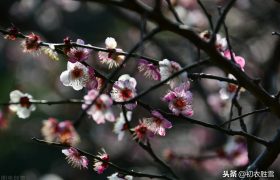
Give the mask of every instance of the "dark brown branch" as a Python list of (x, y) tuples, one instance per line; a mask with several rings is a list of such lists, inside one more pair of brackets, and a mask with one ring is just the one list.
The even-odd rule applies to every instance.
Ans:
[[(242, 131), (236, 131), (228, 129), (225, 129), (217, 125), (210, 124), (202, 121), (197, 120), (187, 117), (181, 115), (177, 116), (173, 114), (167, 113), (161, 110), (158, 110), (161, 114), (168, 118), (170, 121), (175, 122), (175, 121), (185, 123), (190, 123), (202, 126), (208, 128), (216, 130), (228, 135), (232, 136), (239, 135), (254, 141), (259, 143), (265, 146), (269, 146), (270, 144), (271, 143), (259, 137), (255, 136), (252, 135)], [(153, 108), (146, 104), (141, 101), (138, 101), (138, 104), (149, 111), (153, 110)]]

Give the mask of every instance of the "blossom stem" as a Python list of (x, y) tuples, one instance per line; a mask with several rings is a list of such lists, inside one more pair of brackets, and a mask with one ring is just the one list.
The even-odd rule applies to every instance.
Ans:
[[(157, 156), (154, 152), (150, 144), (149, 140), (147, 140), (147, 144), (142, 143), (144, 142), (139, 141), (136, 139), (135, 138), (136, 143), (140, 145), (139, 146), (149, 154), (154, 160), (156, 162), (169, 171), (175, 179), (179, 179), (178, 177), (171, 168)], [(131, 135), (133, 135), (133, 131), (131, 129), (131, 125), (129, 121), (128, 120), (126, 113), (127, 112), (125, 107), (122, 104), (122, 110), (125, 120), (126, 123), (128, 127), (128, 131), (129, 131)]]
[[(99, 161), (106, 163), (113, 168), (122, 173), (126, 175), (131, 175), (135, 177), (142, 177), (153, 178), (157, 178), (169, 180), (173, 180), (172, 179), (166, 176), (162, 175), (156, 175), (143, 173), (131, 171), (124, 169), (118, 166), (111, 162), (108, 162), (97, 156), (87, 152), (79, 149), (75, 147), (78, 151), (80, 153), (83, 155), (91, 157)], [(42, 144), (46, 144), (51, 146), (55, 146), (61, 148), (70, 148), (71, 146), (59, 143), (49, 142), (33, 137), (32, 140), (36, 141), (37, 142)]]

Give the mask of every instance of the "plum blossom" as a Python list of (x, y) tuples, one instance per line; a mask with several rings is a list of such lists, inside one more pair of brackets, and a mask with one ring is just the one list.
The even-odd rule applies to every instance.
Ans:
[[(160, 71), (161, 81), (162, 81), (168, 78), (175, 73), (182, 69), (182, 68), (177, 62), (171, 61), (167, 59), (165, 59), (159, 62), (159, 67)], [(168, 81), (167, 84), (169, 84), (171, 88), (173, 88), (177, 86), (183, 82), (186, 82), (188, 80), (187, 73), (188, 72), (184, 72)]]
[(59, 122), (54, 118), (49, 118), (48, 120), (44, 120), (43, 122), (43, 126), (42, 127), (41, 132), (44, 137), (45, 140), (49, 142), (54, 142), (52, 141), (59, 142), (65, 144), (72, 145), (76, 145), (80, 140), (80, 138), (73, 125), (71, 121), (65, 121)]
[[(128, 126), (127, 126), (123, 112), (121, 112), (119, 117), (117, 119), (115, 125), (114, 123), (114, 127), (113, 132), (118, 135), (118, 139), (120, 142), (123, 138), (125, 133), (125, 130), (129, 129), (128, 128)], [(131, 121), (132, 116), (132, 112), (131, 111), (127, 111), (126, 116), (128, 121)]]
[[(111, 94), (112, 99), (117, 102), (121, 102), (128, 101), (132, 99), (137, 95), (136, 90), (136, 85), (137, 83), (135, 79), (127, 74), (123, 74), (125, 75), (120, 76), (118, 80), (118, 81), (115, 82), (112, 89)], [(130, 110), (131, 110), (136, 107), (136, 103), (128, 103), (130, 104), (126, 104), (125, 107)]]
[[(244, 58), (240, 56), (236, 56), (235, 53), (232, 52), (233, 57), (236, 64), (244, 71), (245, 63), (246, 63)], [(230, 50), (225, 50), (227, 51), (224, 51), (223, 55), (224, 53), (224, 55), (227, 59), (231, 59), (231, 55)]]
[(38, 51), (40, 49), (40, 45), (41, 41), (39, 36), (33, 33), (30, 34), (25, 37), (25, 39), (22, 43), (23, 49), (24, 47), (23, 52), (24, 52), (28, 53)]
[(140, 120), (138, 125), (134, 128), (133, 129), (134, 133), (133, 134), (134, 139), (138, 140), (139, 141), (144, 141), (148, 139), (149, 138), (154, 136), (154, 133), (148, 129), (147, 125), (142, 121)]
[(81, 156), (81, 155), (78, 150), (72, 147), (68, 148), (70, 149), (63, 149), (62, 152), (66, 157), (67, 162), (75, 168), (79, 168), (79, 169), (83, 168), (87, 168), (88, 164), (88, 160), (85, 156)]
[(173, 89), (175, 90), (171, 90), (163, 97), (163, 101), (168, 102), (169, 104), (169, 109), (176, 115), (183, 114), (181, 115), (187, 116), (191, 116), (193, 115), (192, 102), (192, 94), (189, 90), (190, 86), (189, 82), (186, 82), (175, 88)]
[[(220, 96), (221, 99), (223, 100), (227, 100), (232, 99), (235, 95), (236, 92), (238, 88), (239, 87), (235, 84), (224, 82), (221, 83), (221, 88), (219, 92)], [(236, 79), (231, 73), (230, 75), (229, 73), (228, 78), (236, 80), (234, 79)]]
[[(111, 122), (113, 122), (115, 121), (115, 117), (111, 109), (111, 107), (113, 103), (112, 99), (107, 95), (106, 94), (102, 94), (97, 98), (97, 100), (96, 97), (98, 96), (98, 91), (94, 89), (93, 89), (89, 91), (87, 95), (84, 96), (85, 103), (82, 106), (83, 109), (87, 109), (89, 105), (90, 106), (91, 106), (87, 111), (88, 114), (92, 116), (93, 120), (96, 121), (97, 124), (101, 124), (106, 122), (104, 121), (107, 120)], [(91, 103), (96, 99), (96, 101), (95, 102), (94, 104)]]
[(104, 162), (101, 161), (97, 159), (94, 159), (95, 163), (94, 162), (93, 168), (98, 174), (102, 174), (104, 171), (105, 170), (108, 168), (109, 164), (108, 165), (109, 159), (110, 159), (108, 154), (106, 153), (104, 149), (101, 150), (104, 152), (99, 152), (98, 156), (96, 157), (98, 157), (104, 161)]
[(95, 75), (94, 69), (92, 67), (88, 67), (88, 82), (86, 84), (86, 88), (89, 90), (94, 89), (98, 89), (99, 84), (98, 81), (97, 77)]
[(153, 64), (143, 59), (141, 59), (138, 64), (138, 68), (139, 72), (144, 72), (144, 76), (146, 76), (148, 78), (155, 80), (160, 80), (161, 78), (159, 70), (159, 68)]
[(11, 27), (7, 29), (8, 34), (5, 35), (4, 38), (10, 40), (16, 40), (17, 37), (20, 33), (18, 29), (18, 28), (13, 25)]
[(100, 51), (98, 54), (99, 60), (100, 58), (101, 63), (106, 64), (109, 66), (109, 70), (110, 69), (114, 67), (117, 67), (122, 63), (126, 56), (118, 54), (119, 53), (123, 53), (123, 50), (118, 48), (117, 47), (117, 43), (115, 39), (111, 37), (107, 37), (109, 38), (106, 38), (105, 43), (107, 50), (111, 51), (110, 52)]
[(116, 173), (112, 174), (112, 175), (107, 177), (108, 180), (133, 180), (133, 176), (129, 175), (126, 175), (118, 173)]
[(80, 90), (84, 87), (86, 87), (88, 82), (89, 82), (89, 75), (88, 68), (82, 64), (78, 62), (74, 63), (68, 62), (67, 65), (67, 70), (61, 73), (60, 77), (60, 81), (62, 82), (64, 86), (72, 86), (74, 90)]
[[(215, 46), (218, 51), (222, 52), (226, 50), (228, 46), (226, 38), (222, 37), (220, 34), (216, 34), (216, 39)], [(203, 40), (208, 41), (210, 40), (211, 36), (210, 32), (209, 31), (205, 31), (201, 33), (200, 32), (200, 36)]]
[[(91, 52), (91, 50), (86, 48), (78, 47), (72, 47), (67, 53), (68, 59), (71, 63), (82, 62), (88, 59)], [(83, 45), (85, 44), (83, 40), (79, 39), (77, 39), (76, 43), (79, 44)]]
[(246, 143), (244, 139), (240, 137), (236, 137), (238, 138), (233, 138), (229, 140), (229, 141), (223, 148), (218, 150), (217, 153), (218, 154), (220, 158), (225, 158), (235, 166), (242, 166), (247, 165), (249, 161), (248, 156), (247, 148), (246, 147)]
[(157, 134), (161, 136), (165, 136), (166, 132), (165, 129), (169, 129), (173, 127), (172, 126), (171, 122), (170, 122), (161, 115), (158, 111), (154, 110), (151, 112), (152, 116), (151, 118), (145, 118), (143, 119), (143, 123), (146, 124), (148, 129), (155, 134)]
[(29, 94), (25, 93), (25, 94), (18, 90), (15, 90), (10, 93), (10, 101), (11, 105), (9, 105), (10, 110), (11, 110), (17, 113), (17, 116), (20, 118), (25, 119), (29, 117), (31, 113), (31, 111), (35, 111), (36, 109), (35, 105), (32, 104), (33, 97)]
[(117, 43), (115, 39), (111, 37), (107, 37), (105, 41), (106, 48), (109, 49), (115, 49), (117, 47)]

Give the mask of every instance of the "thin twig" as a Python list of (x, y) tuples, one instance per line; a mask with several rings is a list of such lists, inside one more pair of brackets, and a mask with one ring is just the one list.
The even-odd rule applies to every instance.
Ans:
[(269, 110), (269, 108), (265, 108), (257, 110), (256, 110), (242, 115), (237, 117), (233, 118), (232, 119), (225, 122), (220, 125), (222, 127), (227, 124), (235, 121), (241, 119), (239, 118), (243, 118), (257, 113), (268, 112)]
[[(172, 179), (166, 176), (162, 175), (156, 175), (143, 173), (131, 171), (127, 170), (116, 165), (110, 162), (108, 162), (104, 160), (97, 156), (82, 150), (75, 147), (73, 148), (77, 149), (82, 155), (88, 156), (92, 158), (105, 163), (119, 172), (120, 172), (126, 175), (131, 175), (135, 177), (141, 177), (154, 178), (158, 178), (163, 179), (172, 180)], [(49, 142), (33, 137), (32, 140), (37, 141), (35, 142), (43, 144), (53, 146), (61, 148), (70, 148), (71, 146), (63, 144), (51, 142)]]
[(212, 18), (211, 14), (209, 14), (209, 13), (201, 1), (202, 0), (197, 0), (198, 3), (204, 13), (208, 20), (209, 25), (211, 30), (213, 31), (214, 29)]
[[(270, 144), (271, 143), (261, 138), (247, 133), (243, 131), (236, 131), (229, 129), (225, 129), (217, 125), (210, 124), (202, 121), (196, 120), (192, 118), (186, 117), (181, 115), (177, 116), (173, 114), (168, 113), (161, 110), (158, 110), (161, 114), (168, 118), (169, 120), (174, 122), (177, 121), (185, 123), (190, 123), (202, 126), (208, 128), (216, 130), (228, 135), (233, 136), (237, 135), (242, 136), (246, 138), (250, 139), (261, 144), (265, 146), (269, 146)], [(150, 111), (155, 108), (153, 108), (146, 104), (141, 101), (138, 101), (138, 104), (149, 111)]]
[(231, 0), (224, 9), (221, 13), (221, 14), (214, 29), (213, 36), (211, 37), (210, 44), (213, 44), (214, 43), (216, 39), (216, 35), (220, 29), (220, 28), (224, 22), (227, 14), (232, 7), (236, 1), (237, 0)]
[[(64, 104), (80, 104), (84, 103), (84, 100), (76, 99), (68, 99), (66, 100), (53, 101), (41, 100), (32, 100), (31, 99), (30, 104), (42, 104), (49, 105)], [(19, 102), (2, 102), (1, 104), (0, 102), (0, 106), (6, 106), (16, 104), (22, 104)]]
[(170, 0), (166, 0), (167, 3), (170, 10), (178, 23), (183, 24), (184, 24), (180, 18), (178, 14), (174, 8)]

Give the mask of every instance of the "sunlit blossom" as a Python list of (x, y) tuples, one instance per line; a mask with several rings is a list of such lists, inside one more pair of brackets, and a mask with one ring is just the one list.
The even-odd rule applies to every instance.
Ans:
[[(69, 56), (68, 60), (73, 63), (80, 62), (87, 60), (89, 58), (91, 51), (91, 49), (79, 47), (73, 47), (67, 52), (68, 58)], [(82, 45), (84, 45), (85, 44), (83, 40), (79, 39), (77, 39), (76, 43)]]
[(22, 92), (18, 90), (15, 90), (10, 93), (10, 101), (11, 105), (9, 105), (9, 107), (12, 111), (16, 112), (18, 117), (24, 119), (29, 117), (31, 113), (31, 112), (36, 110), (36, 108), (34, 104), (32, 104), (33, 97), (29, 94), (25, 93), (22, 93)]
[(190, 86), (189, 82), (185, 83), (184, 83), (177, 87), (172, 90), (169, 91), (163, 98), (164, 101), (169, 103), (169, 109), (176, 115), (183, 114), (181, 115), (187, 116), (191, 116), (193, 115), (192, 102), (192, 94), (189, 90)]
[(109, 69), (114, 68), (112, 67), (117, 67), (122, 63), (125, 58), (125, 56), (118, 53), (123, 53), (123, 50), (118, 48), (115, 47), (117, 47), (117, 43), (114, 38), (108, 37), (105, 41), (106, 48), (110, 51), (109, 52), (101, 51), (98, 52), (98, 56), (100, 60), (101, 63), (106, 64), (108, 65)]
[(62, 152), (66, 157), (67, 162), (75, 168), (79, 168), (79, 169), (83, 168), (87, 168), (88, 164), (88, 159), (84, 156), (81, 155), (78, 150), (72, 147), (68, 149), (63, 149)]
[(158, 67), (155, 65), (143, 59), (141, 59), (138, 64), (138, 68), (139, 72), (144, 72), (144, 76), (146, 76), (148, 78), (155, 80), (160, 80), (161, 78), (160, 74), (159, 67)]
[[(127, 74), (123, 74), (125, 75), (120, 76), (118, 80), (118, 81), (115, 82), (112, 89), (111, 94), (112, 99), (117, 102), (121, 102), (128, 101), (132, 99), (137, 95), (136, 90), (136, 85), (137, 83), (135, 79)], [(136, 103), (129, 103), (124, 106), (130, 110), (136, 107)]]
[[(107, 120), (111, 122), (115, 121), (115, 117), (111, 109), (111, 107), (113, 103), (112, 99), (106, 94), (101, 94), (96, 100), (96, 98), (98, 95), (98, 91), (94, 89), (93, 89), (89, 91), (87, 95), (84, 96), (85, 103), (82, 106), (83, 109), (87, 109), (89, 105), (90, 107), (87, 111), (88, 114), (92, 116), (93, 120), (98, 124), (105, 123), (105, 120)], [(95, 103), (93, 105), (92, 103), (95, 99)]]
[[(167, 59), (165, 59), (159, 62), (159, 67), (160, 71), (161, 81), (162, 81), (168, 78), (175, 73), (181, 70), (182, 68), (177, 62), (171, 61)], [(188, 81), (187, 72), (184, 72), (179, 75), (173, 78), (166, 83), (169, 84), (171, 88), (173, 88), (177, 86), (183, 82), (184, 82)]]
[(166, 129), (168, 129), (172, 128), (172, 126), (171, 122), (164, 118), (159, 112), (154, 110), (154, 111), (151, 112), (152, 116), (151, 118), (145, 118), (143, 119), (143, 123), (147, 125), (147, 128), (155, 134), (157, 134), (161, 136), (165, 136), (166, 132), (165, 128)]
[[(114, 123), (114, 127), (113, 132), (117, 134), (118, 135), (118, 139), (120, 142), (123, 138), (126, 130), (128, 130), (128, 126), (125, 120), (125, 118), (123, 112), (121, 112), (119, 117), (117, 119), (115, 125)], [(130, 111), (129, 110), (126, 114), (127, 120), (130, 121), (131, 121), (132, 116), (132, 112)]]
[(49, 142), (59, 142), (64, 144), (75, 145), (80, 141), (80, 138), (73, 125), (71, 121), (65, 121), (59, 122), (54, 118), (49, 118), (48, 120), (44, 120), (43, 123), (42, 130), (41, 128), (42, 136), (43, 134), (45, 140)]
[(78, 62), (74, 63), (68, 62), (67, 65), (67, 70), (63, 72), (62, 73), (60, 76), (60, 80), (63, 84), (65, 86), (69, 86), (73, 87), (74, 90), (80, 90), (84, 87), (86, 87), (86, 86), (89, 81), (89, 75), (88, 68), (82, 64)]
[(39, 36), (33, 33), (30, 34), (26, 36), (24, 41), (22, 43), (23, 48), (23, 52), (28, 52), (26, 53), (34, 52), (38, 52), (39, 48), (40, 50), (40, 45), (41, 41)]
[(148, 129), (147, 123), (146, 125), (143, 121), (140, 120), (138, 125), (137, 126), (133, 128), (134, 133), (133, 134), (134, 139), (138, 140), (139, 141), (145, 141), (149, 138), (154, 136), (154, 133)]
[(95, 163), (94, 162), (93, 168), (98, 174), (102, 174), (104, 171), (105, 170), (107, 169), (109, 165), (108, 163), (110, 159), (108, 154), (106, 153), (104, 149), (102, 149), (102, 153), (101, 151), (98, 155), (98, 157), (104, 161), (104, 162), (101, 161), (97, 159), (94, 159)]

